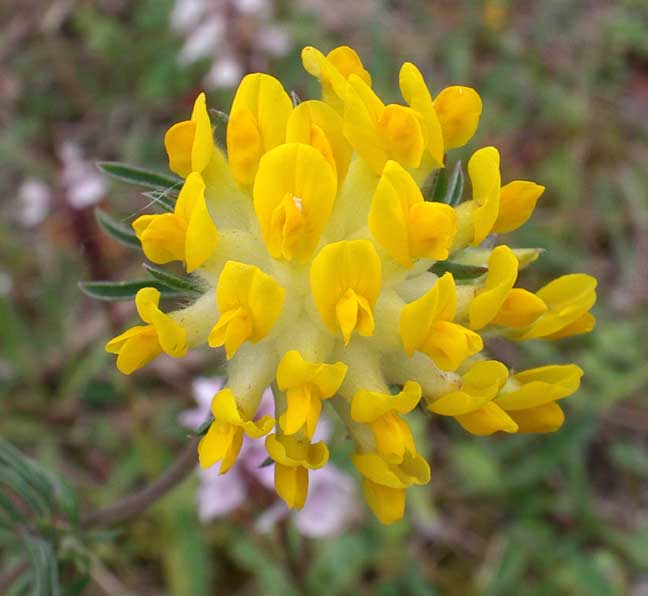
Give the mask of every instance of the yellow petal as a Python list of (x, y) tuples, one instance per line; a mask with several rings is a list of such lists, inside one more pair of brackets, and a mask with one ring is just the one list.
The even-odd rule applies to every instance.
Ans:
[(510, 416), (517, 424), (519, 428), (518, 432), (523, 433), (544, 433), (553, 432), (559, 429), (564, 422), (564, 413), (558, 404), (552, 402), (547, 404), (526, 410), (510, 411)]
[(374, 452), (369, 453), (356, 453), (351, 456), (352, 462), (361, 475), (367, 479), (380, 485), (395, 488), (405, 488), (414, 484), (422, 485), (428, 483), (430, 479), (430, 469), (428, 464), (418, 453), (405, 452), (402, 462), (397, 464), (388, 462), (378, 454)]
[(333, 243), (326, 245), (313, 260), (310, 271), (310, 285), (315, 304), (324, 322), (332, 332), (336, 332), (339, 326), (346, 336), (350, 334), (349, 326), (351, 322), (361, 335), (371, 335), (373, 331), (373, 318), (372, 311), (381, 288), (381, 262), (372, 243), (367, 240), (353, 240)]
[(413, 435), (406, 421), (400, 416), (392, 412), (390, 412), (374, 420), (370, 425), (376, 445), (376, 451), (380, 454), (390, 463), (401, 463), (406, 452), (415, 452), (416, 450)]
[(536, 294), (546, 305), (548, 309), (546, 313), (515, 339), (530, 339), (553, 336), (578, 321), (577, 330), (582, 328), (584, 333), (592, 322), (592, 318), (582, 318), (596, 301), (596, 279), (586, 274), (572, 274), (559, 277), (543, 287)]
[(264, 153), (284, 142), (287, 121), (292, 109), (292, 102), (279, 81), (268, 74), (254, 73), (244, 77), (237, 90), (231, 109), (227, 131), (227, 143), (229, 163), (236, 181), (240, 184), (246, 186), (253, 183), (259, 161)]
[(591, 313), (587, 312), (571, 323), (554, 333), (545, 336), (545, 339), (556, 340), (572, 336), (591, 332), (594, 328), (596, 324), (596, 319)]
[(474, 237), (472, 243), (474, 245), (480, 244), (492, 230), (499, 212), (501, 178), (499, 169), (500, 161), (499, 153), (495, 147), (485, 147), (475, 152), (470, 159), (468, 165), (468, 170), (473, 189), (473, 199), (474, 203), (473, 212)]
[(164, 140), (169, 159), (169, 168), (182, 177), (186, 177), (192, 172), (202, 172), (210, 161), (214, 150), (214, 145), (211, 124), (206, 106), (206, 98), (204, 93), (200, 93), (196, 99), (194, 105), (191, 120), (180, 122), (171, 127), (167, 132)]
[(253, 325), (250, 314), (249, 309), (245, 307), (238, 307), (238, 308), (226, 311), (222, 314), (210, 333), (208, 339), (208, 344), (212, 347), (216, 347), (225, 346), (227, 360), (231, 359), (243, 343), (252, 337)]
[(277, 385), (283, 391), (307, 385), (312, 385), (317, 388), (318, 395), (322, 399), (326, 399), (335, 395), (343, 381), (348, 368), (342, 361), (334, 364), (330, 364), (305, 361), (298, 351), (292, 350), (285, 353), (279, 364), (277, 371)]
[(405, 490), (401, 488), (392, 488), (378, 484), (364, 478), (362, 484), (364, 495), (368, 505), (379, 521), (384, 524), (391, 524), (403, 518), (405, 509)]
[(336, 180), (334, 171), (321, 153), (311, 146), (299, 143), (289, 143), (280, 146), (267, 153), (261, 161), (254, 186), (254, 206), (266, 246), (273, 257), (304, 262), (310, 257), (328, 220), (336, 193)]
[(271, 458), (277, 463), (287, 466), (300, 466), (310, 469), (317, 469), (322, 467), (328, 462), (329, 454), (326, 444), (322, 441), (312, 444), (299, 440), (293, 436), (289, 436), (272, 434), (266, 438), (266, 448)]
[(469, 310), (470, 325), (472, 329), (481, 329), (493, 320), (504, 304), (517, 278), (518, 270), (518, 261), (511, 249), (505, 245), (500, 245), (493, 250), (488, 262), (488, 272), (484, 286), (470, 303)]
[(222, 474), (228, 471), (234, 463), (242, 445), (243, 434), (240, 428), (219, 420), (215, 420), (210, 426), (205, 436), (203, 436), (198, 445), (198, 453), (200, 466), (204, 468), (210, 467), (221, 460), (220, 473)]
[(186, 222), (173, 213), (165, 213), (156, 215), (145, 215), (141, 216), (133, 222), (133, 227), (141, 243), (144, 254), (151, 261), (158, 264), (163, 264), (173, 261), (183, 261), (185, 252)]
[(495, 397), (508, 378), (508, 369), (502, 363), (493, 360), (476, 362), (462, 377), (462, 384), (459, 390), (446, 394), (428, 404), (428, 409), (437, 414), (448, 416), (456, 416), (472, 412), (480, 408)]
[(397, 162), (390, 160), (385, 166), (373, 197), (368, 220), (370, 229), (373, 235), (389, 255), (405, 267), (412, 266), (412, 258), (422, 257), (440, 260), (446, 259), (456, 231), (456, 217), (453, 209), (446, 204), (425, 202), (418, 186), (409, 173)]
[(410, 107), (422, 116), (425, 133), (425, 144), (435, 167), (442, 167), (444, 158), (444, 143), (442, 127), (430, 94), (422, 75), (414, 64), (407, 62), (402, 65), (399, 76), (399, 84), (403, 97)]
[(196, 193), (192, 201), (191, 210), (188, 216), (188, 222), (185, 239), (184, 256), (187, 272), (191, 272), (203, 265), (213, 252), (216, 246), (218, 235), (217, 229), (208, 211), (204, 196), (205, 186), (203, 181), (199, 174), (191, 173), (185, 183), (183, 190), (191, 183), (190, 191)]
[(322, 87), (322, 98), (338, 111), (342, 112), (346, 91), (346, 82), (353, 75), (365, 84), (371, 87), (371, 77), (364, 67), (357, 53), (352, 49), (346, 46), (341, 46), (332, 50), (326, 57), (314, 47), (308, 46), (302, 50), (301, 56), (305, 70), (320, 80)]
[(454, 371), (463, 363), (466, 358), (477, 353), (483, 349), (483, 341), (478, 334), (460, 325), (446, 321), (436, 321), (431, 326), (428, 335), (418, 349), (429, 356), (440, 369), (447, 371)]
[(493, 324), (514, 328), (520, 328), (530, 325), (546, 312), (547, 308), (544, 302), (534, 294), (526, 290), (518, 288), (513, 288), (509, 293), (497, 314), (492, 321)]
[(582, 369), (574, 364), (568, 365), (550, 365), (526, 370), (514, 375), (513, 379), (519, 384), (519, 388), (499, 394), (495, 402), (507, 411), (513, 411), (533, 408), (571, 395), (578, 390), (583, 373)]
[[(418, 168), (425, 148), (425, 139), (420, 118), (414, 110), (397, 104), (388, 104), (381, 113), (377, 123), (379, 132), (387, 152), (388, 157), (409, 168)], [(356, 148), (360, 154), (360, 148)]]
[(162, 351), (161, 347), (154, 329), (150, 324), (145, 326), (135, 326), (118, 336), (110, 340), (105, 347), (106, 351), (118, 355), (116, 366), (121, 373), (127, 375), (144, 366), (158, 356)]
[(241, 429), (247, 435), (251, 438), (256, 439), (266, 435), (271, 430), (274, 425), (274, 421), (272, 417), (268, 416), (264, 416), (258, 420), (247, 420), (242, 415), (233, 392), (228, 388), (224, 388), (215, 395), (212, 400), (211, 407), (212, 414), (216, 420)]
[(312, 437), (311, 429), (313, 432), (321, 412), (321, 400), (315, 393), (311, 384), (307, 384), (289, 389), (286, 393), (286, 410), (279, 420), (281, 428), (286, 435), (291, 435), (297, 433), (310, 420), (312, 428), (307, 429), (306, 433), (308, 438)]
[(450, 273), (446, 273), (436, 281), (435, 285), (421, 297), (405, 306), (402, 311), (400, 319), (400, 332), (405, 351), (410, 356), (422, 345), (429, 333), (432, 325), (436, 321), (443, 320), (450, 321), (454, 318), (456, 310), (456, 289), (454, 279)]
[(277, 493), (284, 501), (289, 508), (296, 509), (301, 509), (305, 503), (308, 491), (308, 470), (300, 466), (295, 467), (291, 466), (286, 466), (279, 463), (275, 463), (275, 486)]
[(476, 411), (455, 417), (456, 419), (463, 428), (472, 434), (479, 436), (484, 436), (492, 434), (498, 431), (510, 433), (514, 433), (518, 431), (518, 425), (513, 418), (497, 405), (493, 402), (489, 402)]
[(343, 135), (343, 119), (336, 111), (327, 104), (320, 101), (312, 100), (300, 103), (292, 112), (288, 120), (286, 138), (287, 143), (295, 142), (311, 145), (320, 151), (336, 171), (338, 188), (340, 187), (347, 173), (353, 150)]
[(353, 420), (363, 423), (370, 423), (391, 412), (395, 412), (401, 414), (405, 414), (413, 410), (419, 403), (422, 393), (420, 385), (413, 381), (408, 381), (401, 392), (395, 395), (373, 391), (361, 390), (354, 395), (351, 405), (351, 416)]
[(410, 251), (413, 256), (438, 260), (444, 260), (448, 258), (450, 249), (453, 243), (457, 227), (456, 213), (450, 206), (436, 202), (424, 202), (413, 205), (410, 210), (408, 223), (410, 238)]
[(538, 200), (544, 191), (546, 187), (527, 181), (514, 181), (509, 183), (501, 188), (499, 211), (498, 216), (493, 228), (493, 232), (498, 233), (508, 233), (522, 226), (530, 217), (535, 207)]
[(440, 121), (444, 139), (446, 151), (465, 145), (473, 135), (477, 128), (482, 110), (482, 100), (476, 91), (470, 87), (452, 86), (441, 91), (435, 99), (433, 104)]

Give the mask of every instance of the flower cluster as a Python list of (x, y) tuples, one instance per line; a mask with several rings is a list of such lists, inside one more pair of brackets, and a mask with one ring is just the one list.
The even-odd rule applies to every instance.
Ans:
[[(366, 501), (381, 522), (390, 523), (403, 517), (407, 487), (428, 483), (431, 469), (419, 452), (405, 416), (417, 409), (452, 418), (472, 434), (552, 432), (562, 426), (564, 415), (557, 401), (577, 391), (583, 371), (575, 364), (551, 365), (515, 372), (483, 353), (484, 337), (500, 336), (515, 341), (558, 339), (592, 330), (596, 280), (584, 273), (561, 276), (534, 293), (516, 286), (519, 270), (538, 258), (539, 250), (517, 250), (491, 241), (492, 235), (509, 233), (527, 221), (545, 188), (527, 180), (502, 184), (498, 149), (489, 146), (473, 152), (467, 167), (472, 193), (468, 201), (429, 200), (421, 189), (444, 169), (447, 152), (468, 143), (478, 126), (483, 104), (475, 89), (459, 86), (447, 87), (433, 97), (417, 67), (405, 62), (398, 77), (405, 104), (385, 104), (372, 89), (370, 75), (353, 49), (340, 46), (326, 55), (309, 46), (301, 52), (305, 69), (321, 81), (322, 99), (295, 104), (277, 80), (266, 74), (247, 74), (238, 87), (227, 122), (226, 147), (217, 147), (204, 93), (197, 98), (191, 118), (171, 127), (164, 138), (171, 169), (185, 180), (173, 212), (140, 216), (133, 224), (147, 259), (159, 264), (178, 260), (201, 281), (205, 293), (183, 309), (165, 313), (159, 307), (159, 292), (148, 287), (135, 297), (142, 324), (109, 341), (120, 371), (129, 374), (163, 352), (175, 358), (202, 344), (225, 349), (228, 384), (212, 398), (213, 422), (198, 446), (200, 464), (206, 468), (220, 462), (221, 475), (234, 464), (245, 437), (262, 438), (274, 466), (275, 489), (290, 508), (302, 508), (307, 496), (310, 471), (325, 466), (330, 455), (325, 442), (313, 440), (324, 401), (336, 411), (356, 446), (351, 460), (361, 476)], [(274, 387), (275, 415), (256, 416), (266, 386)], [(481, 274), (474, 279), (456, 273), (467, 268)]]

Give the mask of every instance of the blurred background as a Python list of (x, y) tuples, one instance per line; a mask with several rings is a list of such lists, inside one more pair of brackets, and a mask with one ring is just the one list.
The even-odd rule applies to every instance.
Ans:
[[(167, 170), (162, 136), (169, 125), (188, 116), (198, 91), (207, 90), (209, 106), (228, 112), (233, 90), (244, 73), (259, 70), (273, 73), (302, 98), (319, 96), (317, 83), (303, 71), (298, 52), (309, 43), (325, 51), (344, 43), (358, 50), (385, 100), (398, 100), (397, 72), (404, 59), (418, 64), (434, 93), (450, 83), (476, 86), (485, 103), (480, 128), (468, 147), (450, 156), (451, 162), (492, 143), (501, 150), (503, 180), (530, 179), (548, 187), (532, 220), (510, 240), (515, 245), (548, 249), (520, 281), (533, 290), (560, 274), (582, 270), (599, 278), (598, 325), (593, 334), (560, 342), (491, 346), (495, 356), (518, 368), (575, 361), (587, 371), (582, 389), (567, 401), (567, 422), (558, 434), (535, 437), (470, 437), (451, 419), (420, 419), (417, 441), (432, 465), (432, 483), (409, 494), (407, 519), (388, 528), (376, 523), (362, 503), (346, 456), (350, 447), (339, 429), (332, 428), (333, 475), (321, 479), (317, 502), (301, 517), (285, 514), (255, 464), (241, 469), (226, 487), (210, 476), (195, 474), (143, 515), (108, 530), (56, 535), (56, 519), (39, 518), (44, 533), (57, 539), (26, 554), (62, 585), (61, 594), (127, 594), (197, 596), (216, 594), (321, 595), (648, 595), (648, 44), (647, 0), (570, 0), (565, 2), (426, 0), (2, 0), (0, 12), (0, 435), (33, 458), (54, 477), (65, 479), (82, 512), (104, 506), (160, 475), (186, 442), (187, 432), (201, 417), (200, 400), (220, 371), (212, 353), (203, 350), (180, 362), (161, 358), (131, 378), (120, 376), (102, 345), (134, 316), (131, 303), (97, 303), (79, 292), (78, 280), (144, 278), (140, 255), (100, 233), (92, 210), (98, 206), (127, 223), (150, 201), (136, 190), (98, 175), (95, 160), (117, 160)], [(0, 529), (0, 572), (11, 573), (25, 557), (8, 520)], [(39, 577), (23, 573), (6, 593), (30, 593)]]

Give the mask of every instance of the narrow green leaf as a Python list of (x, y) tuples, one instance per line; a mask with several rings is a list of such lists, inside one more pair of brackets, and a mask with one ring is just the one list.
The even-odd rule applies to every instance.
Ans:
[(184, 277), (173, 274), (165, 270), (149, 264), (145, 262), (144, 267), (150, 275), (170, 289), (176, 290), (181, 293), (202, 294), (203, 292), (201, 285), (198, 281), (190, 277)]
[(456, 280), (466, 280), (478, 278), (483, 275), (488, 271), (488, 267), (484, 267), (469, 265), (463, 265), (448, 261), (440, 261), (430, 268), (430, 271), (440, 276), (447, 272), (451, 273)]
[(60, 596), (60, 590), (58, 565), (54, 550), (50, 543), (40, 538), (30, 536), (25, 538), (24, 543), (25, 549), (30, 561), (31, 566), (32, 592), (33, 596)]
[(171, 174), (163, 174), (151, 171), (141, 168), (118, 162), (97, 162), (97, 167), (106, 174), (129, 184), (137, 185), (152, 189), (158, 189), (165, 190), (171, 188), (179, 188), (183, 183), (183, 179)]
[(270, 457), (267, 457), (258, 467), (258, 468), (262, 468), (267, 467), (273, 464), (274, 464), (274, 460)]
[(52, 513), (52, 507), (47, 497), (41, 494), (32, 486), (19, 474), (15, 470), (8, 468), (0, 468), (0, 486), (8, 488), (11, 491), (30, 508), (34, 515), (41, 515), (46, 516)]
[(166, 212), (174, 212), (176, 201), (176, 194), (167, 191), (157, 190), (143, 192), (143, 194), (150, 202), (150, 204)]
[(455, 166), (448, 182), (446, 191), (441, 201), (453, 207), (459, 204), (462, 196), (464, 183), (464, 177), (462, 167), (462, 163), (459, 159)]
[(141, 248), (140, 242), (132, 228), (117, 220), (101, 209), (95, 208), (95, 217), (98, 224), (104, 232), (122, 244), (132, 248)]
[(110, 281), (79, 282), (79, 287), (83, 293), (92, 298), (107, 301), (116, 301), (133, 299), (139, 290), (143, 288), (151, 287), (159, 290), (162, 296), (168, 298), (173, 298), (185, 296), (188, 292), (181, 292), (171, 288), (163, 283), (153, 280), (140, 280), (136, 281), (120, 281), (116, 282)]

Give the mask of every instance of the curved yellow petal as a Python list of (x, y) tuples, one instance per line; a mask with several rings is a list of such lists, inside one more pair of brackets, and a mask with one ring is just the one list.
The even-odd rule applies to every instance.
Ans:
[(488, 271), (484, 287), (480, 290), (470, 304), (469, 309), (470, 328), (477, 330), (483, 328), (494, 319), (504, 304), (512, 289), (517, 279), (518, 271), (518, 261), (511, 249), (505, 245), (500, 245), (493, 250), (488, 260)]
[(279, 81), (270, 75), (259, 73), (245, 75), (239, 86), (233, 101), (227, 128), (227, 144), (229, 163), (236, 181), (245, 187), (253, 183), (259, 161), (264, 153), (284, 142), (287, 122), (292, 109), (292, 102)]
[(267, 437), (265, 442), (267, 451), (272, 459), (277, 463), (286, 466), (299, 466), (310, 469), (318, 469), (324, 466), (328, 462), (329, 454), (326, 444), (322, 441), (312, 444), (308, 442), (299, 440), (293, 436), (271, 434)]
[(284, 355), (277, 368), (277, 383), (280, 390), (284, 391), (307, 384), (313, 385), (317, 389), (320, 399), (326, 399), (335, 395), (343, 381), (348, 369), (347, 365), (342, 362), (337, 362), (333, 364), (306, 361), (297, 350), (290, 350)]
[(390, 524), (402, 519), (404, 515), (406, 497), (404, 488), (392, 488), (375, 483), (365, 478), (362, 482), (363, 491), (367, 504), (380, 522), (384, 524)]
[(299, 466), (296, 467), (283, 465), (279, 463), (275, 463), (275, 488), (280, 498), (283, 499), (288, 507), (294, 509), (300, 509), (304, 506), (307, 496), (309, 483), (308, 472), (306, 468)]
[(328, 220), (336, 194), (336, 179), (334, 171), (321, 153), (311, 146), (300, 143), (287, 143), (270, 151), (262, 158), (255, 181), (253, 193), (255, 209), (265, 243), (272, 257), (303, 262), (310, 257)]
[(311, 145), (320, 151), (336, 171), (338, 188), (340, 187), (347, 173), (353, 150), (343, 135), (343, 119), (334, 109), (322, 101), (311, 100), (302, 102), (293, 110), (288, 120), (286, 138), (287, 143), (295, 142)]
[(492, 321), (493, 324), (513, 328), (521, 328), (530, 325), (547, 311), (547, 307), (543, 301), (534, 294), (526, 290), (519, 288), (513, 288), (509, 293), (497, 314)]
[(475, 152), (470, 159), (468, 165), (468, 170), (473, 190), (473, 211), (472, 215), (474, 228), (473, 245), (481, 243), (492, 230), (498, 216), (499, 211), (501, 178), (500, 173), (500, 158), (498, 150), (494, 147), (485, 147)]
[(188, 178), (183, 189), (191, 182), (195, 195), (191, 210), (189, 214), (185, 237), (184, 256), (187, 272), (190, 273), (204, 264), (214, 251), (218, 238), (218, 231), (207, 208), (204, 195), (205, 185), (198, 173), (191, 173)]
[(498, 233), (508, 233), (522, 226), (530, 217), (534, 210), (538, 200), (545, 190), (545, 187), (529, 181), (512, 181), (501, 188), (500, 195), (500, 203), (498, 216), (493, 227), (493, 232)]
[(499, 431), (510, 433), (518, 432), (519, 428), (514, 418), (493, 402), (489, 402), (484, 405), (478, 410), (465, 414), (457, 416), (456, 419), (463, 428), (472, 434), (479, 436), (486, 436)]
[(406, 488), (414, 484), (421, 485), (427, 484), (430, 479), (430, 468), (428, 464), (418, 453), (406, 452), (401, 463), (389, 463), (376, 452), (356, 453), (351, 455), (352, 463), (363, 477), (379, 485), (394, 488)]
[(581, 378), (584, 374), (582, 369), (575, 364), (567, 365), (550, 365), (526, 370), (515, 374), (512, 378), (519, 384), (519, 388), (499, 394), (495, 402), (507, 411), (513, 411), (533, 408), (571, 395), (579, 389)]
[(371, 335), (373, 331), (373, 316), (372, 311), (381, 288), (381, 262), (372, 243), (367, 240), (353, 240), (333, 243), (326, 245), (313, 260), (310, 271), (310, 282), (312, 295), (316, 306), (326, 326), (334, 333), (340, 328), (347, 343), (351, 334), (355, 329), (362, 335)]
[(400, 68), (399, 83), (402, 95), (408, 105), (422, 116), (425, 130), (425, 145), (427, 150), (432, 158), (435, 167), (442, 167), (444, 159), (444, 141), (441, 123), (434, 106), (432, 98), (422, 75), (414, 64), (407, 62)]
[(433, 104), (441, 125), (446, 151), (465, 145), (476, 131), (482, 111), (482, 102), (478, 93), (470, 87), (458, 86), (452, 86), (442, 90), (435, 98)]
[(508, 413), (518, 426), (518, 432), (523, 433), (545, 433), (554, 432), (560, 428), (564, 422), (564, 413), (558, 404), (552, 402), (547, 404), (526, 410), (512, 411)]
[(163, 264), (174, 261), (184, 261), (185, 248), (186, 223), (174, 213), (161, 214), (140, 216), (132, 224), (136, 234), (141, 243), (143, 252), (148, 259), (154, 263)]
[(422, 392), (420, 385), (413, 381), (408, 381), (403, 388), (402, 391), (395, 395), (373, 391), (363, 390), (358, 391), (353, 397), (351, 405), (351, 416), (353, 420), (363, 423), (371, 423), (388, 413), (393, 412), (400, 414), (406, 414), (413, 410), (418, 404), (421, 398)]

